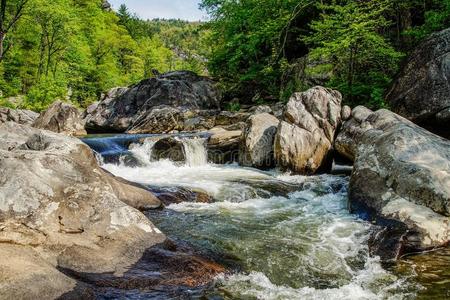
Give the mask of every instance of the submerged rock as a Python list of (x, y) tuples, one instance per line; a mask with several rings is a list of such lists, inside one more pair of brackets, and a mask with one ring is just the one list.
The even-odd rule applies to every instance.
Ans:
[(81, 117), (80, 111), (74, 106), (60, 101), (56, 101), (45, 111), (36, 119), (32, 126), (36, 128), (49, 130), (55, 132), (65, 134), (71, 136), (82, 136), (88, 134), (84, 128), (84, 123)]
[(405, 119), (387, 110), (381, 110), (368, 114), (368, 110), (358, 108), (353, 111), (353, 117), (339, 135), (345, 136), (345, 140), (353, 142), (354, 146), (342, 154), (350, 153), (349, 157), (355, 155), (355, 162), (350, 184), (350, 203), (352, 210), (372, 220), (384, 228), (384, 234), (376, 234), (374, 252), (386, 259), (396, 258), (406, 253), (421, 251), (446, 245), (450, 240), (450, 142), (433, 134)]
[(174, 162), (182, 162), (186, 161), (186, 157), (182, 141), (174, 137), (164, 137), (166, 138), (159, 139), (154, 145), (152, 149), (152, 153), (151, 160), (157, 160), (168, 159)]
[(297, 93), (292, 96), (287, 105), (284, 112), (284, 120), (279, 125), (275, 140), (275, 158), (279, 166), (303, 174), (313, 174), (319, 170), (326, 167), (331, 164), (331, 154), (335, 133), (341, 121), (341, 107), (342, 97), (339, 92), (321, 87), (316, 87), (302, 93)]
[[(37, 299), (46, 295), (50, 298), (55, 298), (67, 292), (73, 292), (75, 298), (83, 298), (82, 291), (75, 290), (76, 281), (69, 278), (58, 270), (68, 270), (79, 273), (113, 273), (119, 276), (140, 259), (146, 249), (165, 241), (166, 237), (139, 211), (125, 203), (142, 205), (146, 200), (151, 206), (159, 202), (150, 192), (127, 184), (112, 177), (99, 167), (93, 154), (89, 147), (77, 139), (8, 122), (0, 126), (0, 253), (8, 253), (8, 260), (0, 260), (0, 281), (2, 298), (23, 298), (25, 282), (28, 297)], [(24, 272), (23, 263), (27, 265), (28, 271)]]
[(178, 241), (165, 240), (167, 241), (154, 246), (146, 250), (139, 261), (121, 275), (110, 273), (101, 274), (72, 272), (67, 270), (62, 270), (73, 277), (76, 277), (83, 281), (94, 285), (93, 293), (96, 298), (108, 299), (129, 298), (125, 296), (130, 293), (135, 295), (146, 296), (142, 299), (165, 299), (180, 298), (184, 289), (192, 289), (204, 286), (211, 282), (213, 278), (226, 271), (224, 267), (210, 260), (206, 259), (189, 245)]
[[(146, 123), (141, 121), (156, 107), (162, 105), (180, 109), (195, 109), (200, 110), (219, 109), (221, 96), (213, 81), (208, 78), (196, 75), (195, 73), (187, 71), (179, 71), (161, 75), (155, 78), (146, 79), (135, 85), (125, 90), (121, 90), (115, 97), (109, 97), (100, 102), (93, 112), (87, 114), (86, 119), (86, 129), (93, 131), (97, 131), (124, 132), (128, 129), (132, 129), (138, 125), (140, 132), (149, 132), (155, 128), (145, 128)], [(153, 122), (149, 122), (150, 127), (155, 125)]]
[(0, 124), (10, 121), (15, 122), (19, 124), (26, 125), (31, 125), (39, 116), (39, 114), (35, 112), (28, 110), (22, 110), (18, 109), (18, 110), (13, 109), (4, 107), (0, 107)]
[(185, 202), (204, 203), (213, 203), (213, 198), (204, 191), (197, 189), (191, 189), (180, 187), (150, 187), (150, 190), (167, 206), (171, 204), (177, 204)]
[(450, 139), (450, 114), (446, 113), (450, 107), (450, 29), (446, 29), (442, 31), (432, 35), (425, 41), (413, 52), (388, 93), (386, 97), (393, 111), (411, 120), (416, 123), (444, 136)]
[(274, 141), (279, 121), (276, 117), (267, 113), (252, 115), (247, 121), (247, 126), (244, 132), (240, 148), (241, 153), (240, 153), (239, 158), (240, 164), (244, 166), (260, 168), (270, 168), (274, 166)]

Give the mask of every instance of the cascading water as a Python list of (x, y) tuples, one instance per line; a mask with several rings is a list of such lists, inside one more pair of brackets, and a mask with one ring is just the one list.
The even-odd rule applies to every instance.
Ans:
[[(408, 265), (400, 271), (383, 269), (378, 259), (370, 256), (367, 244), (368, 235), (372, 225), (350, 214), (347, 209), (347, 195), (348, 177), (327, 175), (305, 177), (262, 171), (230, 165), (208, 165), (204, 139), (179, 137), (184, 146), (187, 163), (182, 165), (167, 160), (159, 161), (150, 161), (153, 142), (147, 140), (143, 143), (133, 145), (123, 153), (133, 155), (141, 164), (134, 166), (114, 162), (103, 164), (104, 168), (116, 175), (144, 185), (177, 188), (181, 187), (204, 192), (215, 198), (213, 203), (197, 203), (187, 202), (171, 205), (161, 211), (149, 211), (148, 216), (158, 227), (170, 237), (190, 242), (197, 248), (210, 254), (235, 271), (230, 274), (218, 277), (212, 288), (205, 291), (206, 299), (392, 299), (415, 299), (418, 294), (423, 293), (421, 285), (416, 281), (414, 268)], [(140, 299), (139, 294), (127, 295), (126, 299)]]
[(186, 164), (191, 167), (202, 166), (207, 164), (207, 159), (206, 140), (202, 138), (185, 138), (181, 140), (183, 144), (186, 160)]
[(158, 140), (149, 138), (144, 140), (142, 144), (131, 144), (130, 147), (130, 151), (139, 162), (143, 165), (148, 165), (151, 161), (152, 153), (152, 149), (157, 141)]

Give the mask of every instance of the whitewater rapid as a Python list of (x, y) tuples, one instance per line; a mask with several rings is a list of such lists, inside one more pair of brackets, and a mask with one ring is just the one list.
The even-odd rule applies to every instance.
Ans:
[(183, 139), (186, 158), (186, 163), (175, 163), (168, 160), (152, 161), (151, 156), (154, 140), (148, 139), (141, 143), (132, 144), (127, 151), (139, 161), (139, 165), (128, 165), (124, 159), (114, 163), (104, 163), (102, 167), (114, 174), (123, 178), (149, 186), (189, 188), (204, 191), (216, 200), (212, 203), (182, 203), (169, 205), (163, 212), (150, 213), (149, 217), (167, 235), (188, 241), (200, 248), (206, 249), (239, 265), (238, 271), (218, 276), (209, 295), (230, 296), (234, 299), (412, 299), (420, 288), (410, 280), (410, 275), (400, 276), (383, 269), (378, 257), (370, 257), (367, 242), (372, 225), (359, 219), (347, 211), (347, 195), (348, 177), (324, 175), (318, 176), (294, 176), (276, 171), (265, 172), (235, 165), (215, 165), (207, 163), (207, 154), (204, 140), (200, 138), (192, 139)]

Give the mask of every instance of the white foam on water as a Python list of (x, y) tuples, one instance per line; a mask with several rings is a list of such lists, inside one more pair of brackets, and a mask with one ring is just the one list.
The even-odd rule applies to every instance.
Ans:
[(224, 198), (223, 194), (230, 190), (240, 194), (239, 189), (239, 184), (234, 182), (242, 178), (251, 179), (267, 179), (271, 178), (267, 174), (253, 170), (243, 169), (232, 165), (228, 166), (218, 166), (209, 164), (191, 167), (184, 165), (180, 166), (168, 160), (162, 160), (160, 161), (148, 162), (145, 167), (133, 167), (122, 164), (118, 165), (114, 164), (106, 164), (102, 167), (118, 176), (120, 176), (128, 180), (144, 184), (158, 186), (175, 186), (200, 189), (206, 191), (212, 196), (218, 198)]
[[(144, 184), (160, 186), (178, 186), (203, 190), (219, 201), (212, 203), (183, 203), (170, 205), (168, 209), (185, 214), (206, 217), (208, 229), (217, 225), (217, 236), (225, 236), (227, 244), (252, 272), (218, 277), (216, 285), (237, 297), (253, 297), (258, 299), (404, 299), (411, 296), (402, 290), (403, 279), (398, 278), (382, 268), (379, 260), (368, 255), (367, 241), (370, 224), (359, 220), (347, 211), (347, 178), (327, 175), (315, 176), (293, 176), (274, 171), (264, 172), (235, 165), (213, 165), (207, 163), (203, 139), (190, 139), (184, 142), (187, 159), (187, 165), (179, 165), (168, 160), (150, 161), (152, 142), (130, 149), (134, 156), (146, 164), (140, 167), (110, 164), (102, 165), (109, 171), (128, 180)], [(277, 180), (291, 184), (298, 184), (299, 189), (286, 197), (276, 196), (264, 199), (253, 194), (259, 188), (246, 184), (250, 180), (258, 181)], [(323, 276), (326, 285), (334, 288), (320, 288), (314, 285), (315, 276)], [(276, 278), (286, 283), (277, 284), (270, 278)], [(195, 232), (197, 238), (210, 233)], [(352, 260), (361, 261), (356, 267)], [(280, 266), (286, 268), (282, 270), (283, 274), (279, 274)], [(277, 246), (273, 251), (266, 249)], [(261, 256), (253, 257), (257, 253)]]
[(157, 141), (156, 139), (145, 139), (143, 143), (135, 144), (131, 144), (129, 148), (129, 150), (138, 161), (143, 165), (149, 165), (151, 161), (153, 147)]

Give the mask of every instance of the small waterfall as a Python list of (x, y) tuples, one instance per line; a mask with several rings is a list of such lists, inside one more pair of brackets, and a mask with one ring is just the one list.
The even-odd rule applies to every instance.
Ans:
[(188, 138), (180, 140), (182, 141), (186, 158), (186, 165), (193, 167), (198, 166), (202, 166), (207, 164), (207, 152), (205, 144), (206, 140), (202, 138)]
[(156, 139), (145, 139), (143, 143), (141, 144), (134, 144), (130, 145), (130, 149), (129, 150), (133, 155), (140, 163), (144, 165), (148, 165), (151, 161), (152, 151), (154, 146), (157, 141)]

